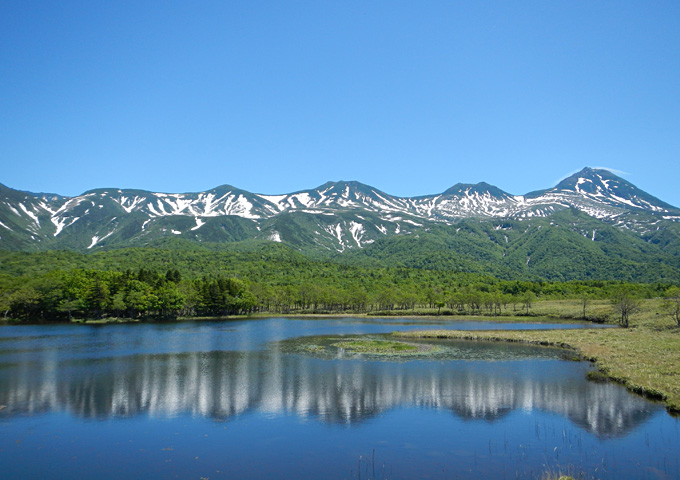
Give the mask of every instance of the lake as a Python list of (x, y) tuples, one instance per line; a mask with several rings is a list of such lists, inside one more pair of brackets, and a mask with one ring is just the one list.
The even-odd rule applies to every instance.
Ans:
[(668, 415), (663, 407), (632, 394), (616, 384), (587, 382), (588, 363), (572, 361), (564, 350), (515, 344), (434, 340), (434, 354), (397, 357), (359, 355), (331, 347), (339, 340), (367, 335), (372, 339), (393, 331), (430, 328), (484, 329), (507, 328), (581, 328), (581, 325), (507, 324), (450, 321), (383, 319), (270, 319), (157, 324), (0, 326), (0, 462), (3, 479), (48, 478), (315, 479), (400, 479), (535, 478), (547, 471), (581, 473), (587, 478), (680, 478), (678, 420)]

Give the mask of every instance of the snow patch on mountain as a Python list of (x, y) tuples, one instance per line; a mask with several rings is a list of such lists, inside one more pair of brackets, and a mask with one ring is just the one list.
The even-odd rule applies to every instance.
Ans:
[(51, 222), (55, 225), (56, 229), (55, 233), (53, 234), (56, 238), (63, 229), (74, 224), (81, 217), (76, 217), (72, 218), (66, 217), (60, 218), (56, 216), (50, 218)]
[(52, 215), (55, 215), (57, 212), (57, 210), (54, 210), (48, 203), (44, 202), (40, 202), (38, 205), (38, 206)]
[(153, 216), (163, 216), (162, 209), (162, 204), (160, 200), (158, 200), (158, 204), (160, 205), (160, 212), (156, 211), (155, 207), (153, 203), (149, 203), (148, 202), (147, 207)]
[(228, 194), (223, 195), (223, 196), (216, 200), (215, 198), (216, 196), (212, 193), (201, 193), (198, 197), (195, 203), (198, 205), (202, 205), (202, 215), (207, 216), (211, 216), (216, 215), (213, 211), (214, 209)]
[(183, 195), (175, 195), (173, 196), (169, 196), (164, 199), (165, 203), (171, 208), (169, 215), (182, 215), (185, 210), (192, 205), (192, 200), (183, 198)]
[(580, 190), (580, 185), (581, 185), (587, 182), (592, 184), (592, 180), (579, 177), (576, 183), (575, 190), (579, 193), (583, 193), (581, 189)]
[(90, 245), (86, 249), (90, 249), (92, 248), (98, 243), (101, 241), (105, 240), (107, 238), (115, 232), (115, 230), (112, 230), (112, 231), (108, 233), (102, 237), (96, 236), (96, 235), (92, 237), (92, 241)]
[(145, 197), (134, 196), (134, 198), (123, 195), (117, 198), (114, 197), (113, 200), (119, 204), (127, 213), (130, 213), (147, 199), (143, 198)]
[(19, 207), (33, 220), (38, 227), (40, 226), (40, 222), (38, 217), (33, 212), (29, 211), (23, 203), (19, 203)]
[(253, 204), (243, 195), (239, 193), (238, 197), (230, 196), (224, 207), (224, 214), (229, 215), (235, 215), (250, 219), (257, 219), (261, 218), (260, 216), (252, 213)]
[(257, 194), (258, 197), (268, 202), (273, 204), (277, 207), (279, 211), (283, 211), (287, 208), (283, 205), (281, 203), (285, 198), (286, 200), (287, 195), (267, 195)]
[(327, 226), (323, 226), (323, 229), (328, 233), (335, 239), (336, 239), (340, 247), (338, 250), (340, 252), (344, 251), (346, 247), (343, 240), (343, 234), (342, 227), (341, 223), (331, 225)]
[(190, 229), (193, 231), (197, 230), (206, 223), (205, 222), (205, 221), (198, 217), (195, 217), (196, 225)]
[(314, 205), (314, 203), (312, 199), (308, 193), (304, 192), (296, 194), (295, 194), (291, 196), (291, 198), (296, 200), (305, 207), (310, 207)]
[(59, 235), (59, 234), (63, 229), (66, 224), (67, 220), (66, 218), (61, 218), (53, 217), (49, 220), (55, 225), (56, 229), (55, 233), (54, 234), (55, 237)]
[(350, 225), (350, 231), (353, 238), (359, 248), (362, 248), (361, 242), (363, 235), (364, 237), (365, 230), (364, 226), (360, 223), (351, 220)]
[(75, 210), (79, 205), (81, 203), (86, 200), (86, 196), (82, 196), (67, 200), (53, 215), (59, 215), (63, 213)]

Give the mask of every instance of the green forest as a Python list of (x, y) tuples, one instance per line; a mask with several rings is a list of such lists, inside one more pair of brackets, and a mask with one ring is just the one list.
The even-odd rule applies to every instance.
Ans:
[(0, 252), (0, 312), (4, 320), (54, 322), (71, 321), (75, 319), (105, 319), (164, 320), (264, 313), (367, 313), (382, 314), (425, 311), (439, 314), (530, 315), (533, 302), (542, 299), (607, 299), (623, 286), (637, 298), (662, 297), (673, 285), (669, 283), (628, 283), (600, 280), (555, 282), (531, 279), (508, 280), (482, 274), (440, 269), (351, 265), (330, 260), (310, 258), (286, 246), (269, 242), (245, 242), (219, 248), (190, 246), (178, 243), (161, 248), (126, 248), (88, 254), (62, 251), (32, 252)]

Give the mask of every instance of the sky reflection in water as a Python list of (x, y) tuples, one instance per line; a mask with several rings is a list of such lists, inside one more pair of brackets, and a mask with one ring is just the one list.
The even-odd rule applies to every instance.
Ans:
[(630, 394), (617, 385), (586, 382), (587, 363), (562, 361), (560, 350), (518, 345), (457, 342), (439, 342), (446, 347), (437, 357), (402, 361), (374, 361), (363, 358), (336, 358), (297, 353), (294, 347), (306, 335), (374, 334), (425, 326), (421, 323), (344, 320), (270, 320), (161, 325), (20, 327), (4, 328), (0, 346), (0, 417), (0, 460), (8, 478), (43, 476), (49, 478), (144, 476), (152, 478), (284, 478), (354, 478), (375, 476), (379, 478), (478, 478), (481, 474), (497, 477), (535, 474), (548, 467), (575, 466), (598, 478), (656, 478), (680, 478), (675, 452), (680, 444), (677, 423), (659, 406)]

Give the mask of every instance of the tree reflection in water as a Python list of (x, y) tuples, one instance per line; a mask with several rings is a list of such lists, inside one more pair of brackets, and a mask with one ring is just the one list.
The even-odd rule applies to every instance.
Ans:
[(279, 344), (273, 344), (269, 350), (243, 352), (221, 351), (172, 354), (137, 355), (89, 360), (63, 360), (47, 356), (0, 370), (0, 404), (7, 406), (5, 415), (61, 411), (88, 418), (143, 415), (154, 417), (187, 414), (224, 419), (251, 411), (296, 415), (329, 423), (354, 424), (395, 408), (412, 406), (449, 411), (466, 420), (498, 421), (514, 410), (550, 412), (568, 418), (576, 425), (598, 436), (620, 436), (642, 423), (661, 408), (627, 392), (618, 385), (588, 382), (585, 378), (586, 365), (552, 358), (528, 358), (526, 347), (514, 360), (492, 361), (439, 358), (435, 360), (421, 359), (408, 362), (369, 361), (360, 359), (338, 360), (289, 353)]

